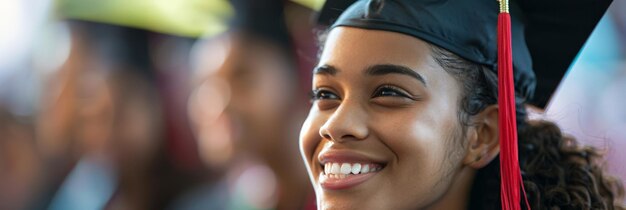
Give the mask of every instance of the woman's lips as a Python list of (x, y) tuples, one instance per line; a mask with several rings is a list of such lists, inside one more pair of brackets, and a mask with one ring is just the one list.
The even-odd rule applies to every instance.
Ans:
[(339, 190), (351, 188), (356, 186), (368, 180), (378, 173), (383, 167), (382, 165), (374, 163), (346, 163), (328, 162), (323, 165), (324, 171), (320, 173), (318, 180), (322, 188), (329, 190)]

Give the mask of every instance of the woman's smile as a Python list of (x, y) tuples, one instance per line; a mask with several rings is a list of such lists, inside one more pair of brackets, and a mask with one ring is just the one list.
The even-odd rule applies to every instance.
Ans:
[(386, 164), (385, 162), (377, 161), (359, 153), (345, 150), (337, 151), (326, 150), (321, 152), (318, 157), (319, 165), (318, 182), (324, 190), (341, 190), (353, 188), (371, 179), (383, 169), (384, 169)]

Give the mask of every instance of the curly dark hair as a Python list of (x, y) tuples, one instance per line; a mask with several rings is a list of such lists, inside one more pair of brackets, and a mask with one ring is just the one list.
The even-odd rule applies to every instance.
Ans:
[[(524, 105), (524, 98), (516, 97), (518, 135), (519, 147), (519, 159), (527, 197), (532, 209), (626, 209), (620, 205), (624, 195), (623, 186), (619, 179), (606, 175), (602, 166), (602, 155), (598, 149), (588, 146), (578, 145), (575, 139), (563, 135), (559, 127), (552, 122), (540, 120), (529, 120)], [(461, 83), (462, 95), (460, 103), (459, 119), (464, 128), (469, 127), (469, 119), (489, 106), (497, 103), (497, 75), (487, 67), (470, 62), (444, 49), (431, 45), (432, 55), (436, 62)], [(471, 190), (469, 209), (500, 209), (500, 192), (499, 159), (495, 159), (485, 167), (478, 171)], [(526, 206), (523, 201), (521, 205)]]

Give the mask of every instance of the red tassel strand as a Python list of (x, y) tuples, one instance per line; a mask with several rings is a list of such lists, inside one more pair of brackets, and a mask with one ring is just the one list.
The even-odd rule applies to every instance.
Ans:
[[(498, 89), (499, 120), (500, 156), (501, 192), (502, 210), (520, 210), (520, 188), (523, 192), (523, 181), (521, 175), (518, 158), (518, 144), (516, 124), (515, 93), (514, 87), (512, 57), (511, 34), (511, 22), (509, 12), (501, 12), (498, 17), (498, 80), (499, 90)], [(528, 204), (527, 198), (526, 203)]]

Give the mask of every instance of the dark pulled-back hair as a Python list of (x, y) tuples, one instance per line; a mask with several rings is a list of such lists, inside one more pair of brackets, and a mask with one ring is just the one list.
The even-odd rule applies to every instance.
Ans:
[[(593, 147), (578, 145), (575, 139), (564, 135), (556, 124), (548, 121), (538, 120), (528, 120), (523, 98), (517, 97), (516, 101), (519, 150), (519, 158), (526, 194), (532, 209), (626, 209), (619, 205), (624, 195), (623, 186), (619, 179), (606, 175), (602, 166), (602, 156), (600, 151)], [(497, 75), (485, 66), (479, 65), (466, 60), (444, 49), (431, 45), (433, 59), (461, 84), (462, 97), (459, 102), (459, 119), (463, 127), (470, 126), (470, 118), (491, 105), (497, 104)], [(491, 163), (479, 170), (475, 178), (470, 195), (469, 209), (500, 209), (500, 185), (499, 158), (495, 158)]]

